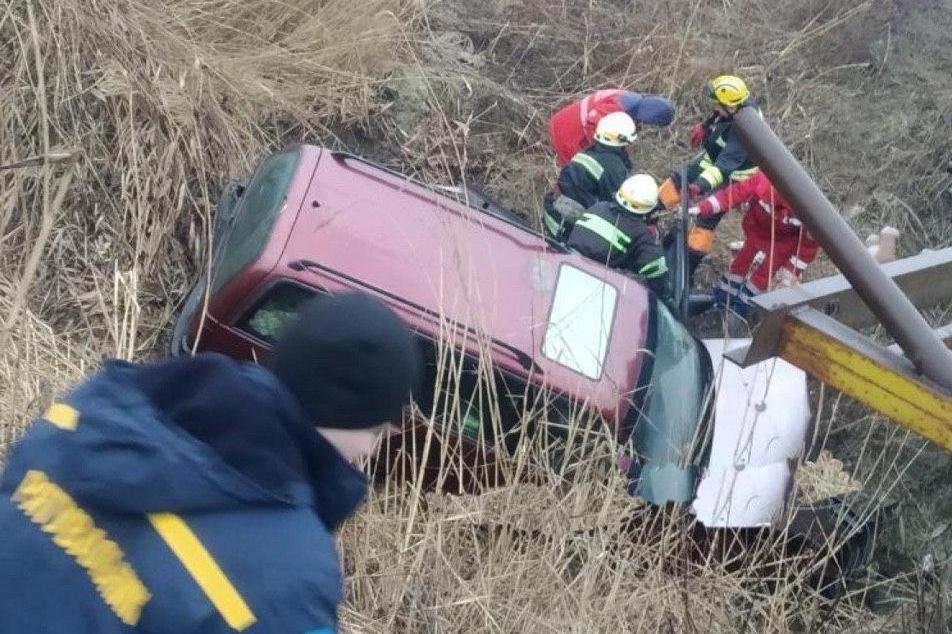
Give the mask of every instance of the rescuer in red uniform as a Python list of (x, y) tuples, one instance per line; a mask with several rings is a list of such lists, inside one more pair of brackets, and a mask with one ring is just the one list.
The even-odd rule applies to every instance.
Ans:
[(674, 119), (675, 110), (672, 101), (661, 96), (645, 95), (619, 89), (607, 89), (597, 91), (567, 105), (558, 110), (549, 120), (550, 135), (559, 166), (563, 166), (570, 162), (577, 153), (583, 151), (593, 143), (597, 124), (601, 118), (608, 114), (616, 112), (625, 112), (639, 125), (648, 125), (662, 127), (668, 126)]
[(747, 203), (747, 210), (743, 219), (744, 245), (732, 260), (728, 271), (714, 289), (716, 304), (726, 305), (730, 302), (733, 309), (742, 314), (747, 313), (749, 297), (768, 290), (775, 275), (784, 283), (798, 281), (807, 267), (816, 257), (819, 247), (789, 204), (772, 185), (766, 175), (758, 171), (746, 180), (737, 182), (702, 200), (688, 211), (702, 220), (714, 218)]

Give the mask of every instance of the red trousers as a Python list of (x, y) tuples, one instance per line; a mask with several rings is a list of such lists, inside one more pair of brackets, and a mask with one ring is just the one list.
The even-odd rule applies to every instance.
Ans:
[[(800, 271), (793, 263), (799, 251), (802, 239), (800, 231), (791, 232), (772, 230), (772, 224), (767, 216), (758, 210), (752, 210), (746, 214), (742, 222), (744, 234), (744, 245), (730, 263), (728, 279), (736, 284), (741, 282), (749, 275), (747, 282), (752, 292), (757, 293), (766, 291), (775, 273), (784, 267), (799, 276)], [(757, 217), (763, 215), (763, 220)]]

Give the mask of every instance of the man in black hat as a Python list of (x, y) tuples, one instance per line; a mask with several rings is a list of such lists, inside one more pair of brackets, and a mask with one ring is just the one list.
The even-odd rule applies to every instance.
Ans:
[(0, 482), (0, 526), (5, 542), (0, 554), (0, 629), (12, 632), (265, 632), (330, 633), (336, 631), (342, 579), (332, 532), (360, 504), (368, 485), (351, 461), (370, 452), (409, 400), (421, 369), (416, 342), (406, 325), (382, 304), (365, 295), (351, 294), (315, 299), (279, 339), (265, 368), (209, 353), (144, 366), (114, 361), (47, 410), (12, 450)]

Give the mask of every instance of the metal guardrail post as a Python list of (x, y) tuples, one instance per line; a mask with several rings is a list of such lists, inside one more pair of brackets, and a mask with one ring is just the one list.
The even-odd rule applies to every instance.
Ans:
[(688, 212), (689, 204), (687, 173), (687, 165), (682, 165), (680, 173), (680, 181), (681, 213), (678, 222), (676, 253), (676, 273), (677, 277), (674, 281), (675, 299), (679, 313), (678, 317), (685, 324), (689, 316), (689, 299), (691, 283), (690, 279), (687, 237), (689, 229), (689, 216)]
[(834, 263), (900, 346), (918, 371), (946, 390), (952, 392), (952, 355), (916, 308), (869, 254), (860, 240), (792, 154), (754, 109), (742, 108), (734, 117), (734, 127), (741, 142), (754, 162), (764, 171), (774, 185), (796, 210), (806, 226)]

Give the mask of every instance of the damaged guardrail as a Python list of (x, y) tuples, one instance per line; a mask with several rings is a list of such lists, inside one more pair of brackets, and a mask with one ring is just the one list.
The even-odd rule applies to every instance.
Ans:
[[(948, 300), (952, 295), (952, 249), (928, 251), (880, 267), (805, 170), (763, 120), (752, 110), (743, 109), (735, 117), (735, 130), (749, 154), (796, 210), (804, 223), (843, 275), (761, 295), (751, 300), (761, 321), (750, 346), (726, 352), (724, 356), (743, 367), (777, 355), (817, 378), (952, 452), (952, 353), (946, 345), (952, 328), (933, 330), (916, 307)], [(867, 327), (880, 321), (905, 354), (877, 343), (853, 329)]]

